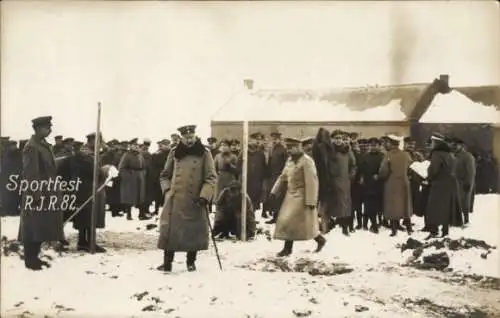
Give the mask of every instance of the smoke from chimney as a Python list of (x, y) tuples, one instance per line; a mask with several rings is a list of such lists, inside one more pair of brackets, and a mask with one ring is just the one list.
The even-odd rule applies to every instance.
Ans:
[(414, 28), (411, 23), (412, 15), (402, 7), (395, 7), (391, 9), (390, 19), (391, 27), (391, 44), (390, 53), (391, 63), (390, 80), (392, 85), (402, 84), (412, 80), (406, 78), (409, 69), (410, 69), (413, 57), (413, 51), (415, 50), (417, 43), (417, 36)]
[(244, 82), (244, 87), (249, 90), (252, 90), (254, 86), (254, 81), (251, 79), (245, 79)]

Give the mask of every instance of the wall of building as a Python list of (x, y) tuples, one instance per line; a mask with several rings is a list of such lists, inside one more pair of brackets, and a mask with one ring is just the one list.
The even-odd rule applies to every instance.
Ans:
[[(358, 132), (361, 138), (375, 137), (379, 137), (389, 133), (393, 133), (404, 136), (409, 135), (409, 123), (405, 122), (350, 122), (352, 123), (338, 122), (251, 122), (249, 125), (249, 133), (260, 132), (268, 136), (272, 132), (279, 131), (286, 137), (291, 137), (300, 138), (304, 137), (315, 136), (319, 128), (323, 127), (331, 131), (337, 129), (352, 132)], [(221, 139), (226, 138), (231, 139), (236, 138), (242, 141), (243, 135), (243, 126), (241, 122), (211, 122), (212, 136)]]

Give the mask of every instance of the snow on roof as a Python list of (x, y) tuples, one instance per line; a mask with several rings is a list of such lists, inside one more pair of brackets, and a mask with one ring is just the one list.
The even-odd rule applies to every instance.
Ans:
[(249, 121), (312, 121), (333, 122), (364, 121), (368, 122), (379, 121), (390, 121), (397, 122), (407, 120), (407, 114), (402, 110), (406, 108), (409, 110), (415, 105), (426, 85), (409, 85), (395, 88), (380, 87), (334, 90), (324, 91), (300, 90), (290, 91), (268, 90), (246, 91), (235, 95), (229, 102), (212, 117), (212, 121), (241, 121), (245, 119)]
[(500, 111), (498, 111), (495, 105), (486, 105), (473, 101), (465, 95), (457, 90), (453, 90), (447, 94), (437, 94), (434, 98), (430, 106), (420, 119), (419, 122), (424, 123), (500, 123)]

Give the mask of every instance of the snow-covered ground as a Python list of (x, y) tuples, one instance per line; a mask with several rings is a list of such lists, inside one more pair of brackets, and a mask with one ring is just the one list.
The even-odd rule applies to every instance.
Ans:
[[(88, 255), (74, 251), (75, 233), (69, 226), (66, 231), (72, 244), (72, 251), (59, 255), (52, 250), (44, 250), (44, 254), (53, 257), (52, 268), (39, 272), (26, 270), (21, 259), (15, 254), (2, 256), (1, 317), (186, 317), (329, 317), (500, 317), (500, 293), (498, 283), (500, 272), (498, 249), (491, 249), (491, 254), (484, 256), (485, 250), (477, 248), (454, 251), (444, 249), (450, 257), (450, 271), (426, 271), (404, 265), (412, 251), (401, 252), (397, 245), (407, 241), (409, 235), (400, 232), (396, 237), (389, 237), (389, 231), (384, 229), (379, 235), (359, 230), (350, 237), (344, 237), (337, 228), (327, 235), (328, 243), (320, 254), (310, 253), (315, 247), (314, 241), (297, 243), (293, 256), (280, 260), (273, 255), (282, 248), (282, 242), (269, 240), (268, 230), (272, 232), (272, 226), (258, 224), (263, 231), (254, 242), (217, 242), (224, 270), (220, 272), (213, 247), (200, 254), (197, 263), (198, 271), (193, 273), (186, 272), (183, 252), (176, 255), (173, 273), (167, 274), (154, 270), (162, 262), (162, 252), (156, 249), (157, 229), (145, 229), (152, 221), (128, 221), (124, 218), (108, 217), (106, 230), (98, 233), (98, 241), (109, 250), (107, 254)], [(452, 228), (450, 238), (477, 238), (495, 246), (499, 244), (500, 207), (498, 194), (477, 196), (475, 211), (471, 217), (471, 225), (466, 229)], [(2, 221), (2, 236), (15, 240), (19, 219), (15, 217), (4, 217)], [(416, 232), (411, 237), (421, 241), (427, 233)], [(491, 276), (489, 287), (478, 275)], [(413, 217), (417, 230), (422, 226), (421, 218)]]

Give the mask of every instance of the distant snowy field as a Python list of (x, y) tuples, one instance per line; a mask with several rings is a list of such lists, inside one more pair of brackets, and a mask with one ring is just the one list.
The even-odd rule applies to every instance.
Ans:
[[(165, 274), (154, 270), (162, 261), (162, 252), (156, 249), (157, 229), (148, 230), (145, 226), (155, 221), (128, 221), (124, 218), (107, 217), (107, 229), (98, 233), (98, 241), (108, 248), (108, 254), (87, 255), (74, 251), (75, 233), (69, 225), (66, 230), (72, 245), (72, 251), (60, 255), (52, 250), (45, 250), (44, 254), (53, 257), (52, 268), (39, 272), (27, 271), (17, 254), (2, 256), (1, 317), (224, 317), (232, 318), (257, 317), (275, 318), (298, 317), (500, 317), (500, 292), (498, 282), (500, 271), (498, 249), (491, 249), (486, 258), (480, 256), (486, 251), (479, 248), (454, 251), (443, 249), (450, 257), (450, 271), (425, 271), (403, 265), (411, 255), (411, 251), (402, 252), (396, 245), (407, 241), (409, 235), (401, 232), (393, 239), (385, 229), (378, 235), (359, 230), (350, 237), (344, 237), (337, 228), (327, 235), (328, 242), (321, 254), (311, 254), (316, 245), (313, 241), (297, 243), (293, 256), (281, 261), (273, 255), (282, 248), (282, 241), (269, 241), (267, 233), (273, 228), (262, 223), (257, 226), (264, 232), (254, 241), (246, 243), (228, 241), (218, 242), (224, 270), (219, 270), (213, 247), (200, 254), (197, 263), (198, 271), (192, 274), (186, 271), (184, 253), (177, 253), (173, 273)], [(471, 217), (471, 225), (464, 229), (452, 228), (450, 238), (462, 237), (483, 240), (490, 245), (498, 246), (500, 241), (500, 195), (483, 195), (477, 197), (475, 211)], [(16, 238), (19, 218), (6, 216), (2, 221), (2, 235), (11, 240)], [(427, 233), (416, 232), (411, 237), (421, 241)], [(421, 229), (422, 219), (414, 216), (415, 229)]]

